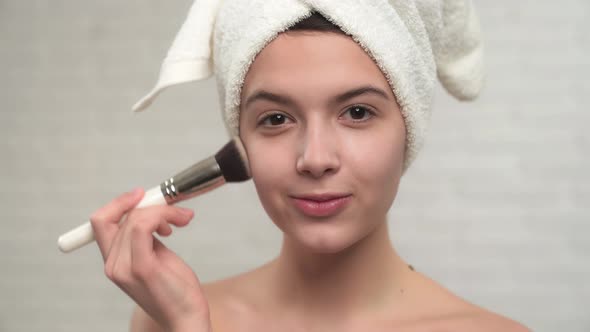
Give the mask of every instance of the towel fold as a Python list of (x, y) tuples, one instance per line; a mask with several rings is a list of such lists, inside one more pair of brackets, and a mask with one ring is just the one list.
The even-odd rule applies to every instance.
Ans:
[(247, 72), (256, 55), (279, 34), (316, 11), (338, 26), (355, 40), (372, 58), (385, 75), (400, 105), (407, 131), (404, 173), (415, 158), (423, 142), (430, 116), (435, 82), (437, 78), (451, 95), (460, 100), (472, 100), (479, 94), (483, 83), (483, 52), (479, 22), (471, 0), (226, 0), (196, 0), (192, 6), (166, 57), (163, 62), (157, 84), (149, 93), (133, 106), (133, 111), (140, 111), (148, 107), (161, 91), (172, 85), (216, 76), (221, 107), (229, 135), (238, 135), (240, 92)]

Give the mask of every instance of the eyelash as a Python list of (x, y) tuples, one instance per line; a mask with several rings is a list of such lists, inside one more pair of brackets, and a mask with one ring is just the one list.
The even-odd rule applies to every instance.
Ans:
[[(353, 105), (349, 107), (348, 107), (344, 113), (346, 113), (353, 109), (358, 108), (365, 110), (368, 115), (368, 117), (364, 119), (360, 120), (358, 120), (352, 119), (352, 122), (356, 123), (360, 123), (368, 121), (370, 119), (376, 115), (376, 114), (371, 108), (361, 105)], [(288, 119), (289, 117), (282, 113), (278, 112), (274, 112), (267, 115), (261, 119), (258, 123), (259, 127), (261, 125), (265, 125), (265, 122), (275, 115), (280, 115)], [(270, 127), (277, 127), (281, 125), (275, 125), (277, 126), (270, 125)]]

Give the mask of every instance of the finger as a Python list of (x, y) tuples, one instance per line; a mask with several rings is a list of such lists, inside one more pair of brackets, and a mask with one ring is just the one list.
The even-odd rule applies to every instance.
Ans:
[(105, 274), (111, 281), (116, 281), (115, 274), (115, 268), (117, 264), (120, 257), (121, 248), (124, 238), (124, 231), (128, 224), (125, 220), (119, 228), (112, 242), (111, 248), (109, 248), (109, 251), (105, 261), (105, 265), (104, 270), (105, 270)]
[[(141, 278), (144, 271), (150, 267), (140, 266), (132, 267), (131, 248), (131, 239), (134, 232), (140, 233), (144, 236), (153, 240), (153, 231), (159, 231), (165, 234), (171, 234), (172, 230), (168, 222), (182, 224), (189, 221), (183, 219), (188, 217), (180, 213), (180, 209), (172, 206), (156, 206), (154, 207), (141, 208), (132, 210), (127, 216), (127, 220), (120, 228), (119, 233), (113, 245), (112, 252), (112, 259), (110, 256), (106, 269), (111, 272), (115, 282), (121, 286), (134, 282), (135, 278)], [(153, 253), (153, 242), (150, 248), (146, 254), (149, 255)], [(135, 267), (139, 271), (134, 271)]]
[(169, 236), (171, 233), (172, 235), (172, 229), (170, 225), (168, 223), (164, 222), (159, 225), (157, 229), (157, 233), (162, 236)]
[(131, 223), (130, 217), (133, 213), (128, 213), (126, 217), (125, 221), (120, 224), (119, 229), (111, 247), (105, 266), (105, 272), (107, 276), (118, 285), (121, 289), (126, 290), (126, 283), (130, 281), (130, 264), (131, 260), (129, 256), (129, 231)]
[(104, 260), (106, 260), (115, 236), (119, 228), (118, 224), (124, 215), (126, 213), (138, 204), (145, 194), (142, 188), (138, 188), (133, 191), (125, 193), (116, 198), (92, 214), (90, 220), (95, 238)]
[(169, 268), (170, 271), (175, 271), (181, 275), (187, 276), (195, 273), (183, 260), (172, 251), (167, 248), (161, 241), (156, 238), (154, 240), (154, 251), (159, 260), (163, 261), (165, 266)]
[(113, 239), (112, 244), (105, 262), (105, 272), (110, 279), (114, 281), (115, 271), (119, 265), (124, 246), (126, 241), (128, 241), (128, 237), (125, 236), (128, 231), (130, 223), (130, 217), (135, 218), (135, 216), (131, 216), (135, 210), (131, 210), (128, 214), (124, 216), (122, 221), (119, 223), (117, 232)]
[(188, 212), (181, 212), (181, 209), (173, 206), (167, 206), (167, 208), (163, 209), (159, 219), (154, 218), (151, 222), (136, 224), (130, 229), (131, 257), (134, 273), (139, 276), (147, 276), (156, 258), (154, 250), (154, 241), (160, 242), (151, 234), (164, 224), (171, 224), (180, 227), (187, 225), (193, 216), (193, 212), (189, 210)]
[[(120, 288), (133, 298), (132, 291), (136, 284), (146, 279), (151, 273), (152, 269), (156, 267), (155, 261), (152, 256), (150, 263), (145, 262), (140, 265), (132, 265), (131, 248), (131, 239), (134, 232), (140, 232), (154, 240), (153, 231), (160, 229), (171, 229), (168, 222), (181, 224), (188, 223), (188, 215), (181, 213), (179, 208), (171, 206), (161, 206), (159, 207), (141, 208), (130, 211), (127, 215), (125, 221), (120, 224), (119, 230), (113, 243), (109, 256), (105, 265), (105, 272), (109, 278)], [(153, 241), (151, 247), (146, 254), (153, 256)]]

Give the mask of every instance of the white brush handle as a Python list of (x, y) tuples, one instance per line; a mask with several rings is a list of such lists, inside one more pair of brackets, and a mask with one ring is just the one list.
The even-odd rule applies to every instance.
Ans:
[[(90, 222), (86, 222), (78, 227), (71, 230), (58, 238), (58, 246), (61, 251), (66, 253), (77, 249), (94, 241), (95, 239), (93, 230)], [(137, 208), (156, 205), (167, 205), (167, 201), (162, 193), (159, 185), (146, 191), (144, 196), (140, 202), (134, 207)]]

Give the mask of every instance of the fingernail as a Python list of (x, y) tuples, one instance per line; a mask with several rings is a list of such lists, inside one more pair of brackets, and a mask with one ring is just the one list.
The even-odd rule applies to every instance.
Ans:
[(181, 212), (186, 215), (188, 215), (192, 214), (193, 211), (191, 209), (187, 208), (181, 208)]

